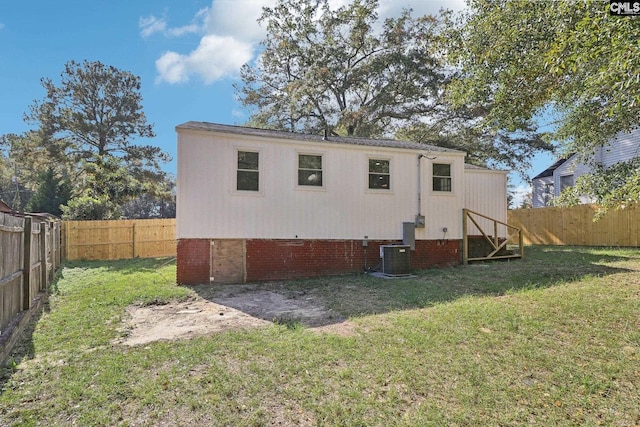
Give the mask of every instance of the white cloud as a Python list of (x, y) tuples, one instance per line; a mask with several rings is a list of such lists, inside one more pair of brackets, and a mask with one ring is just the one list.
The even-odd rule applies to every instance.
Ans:
[(241, 119), (245, 120), (247, 119), (247, 115), (244, 111), (237, 109), (233, 108), (231, 112), (232, 116), (237, 119)]
[(203, 32), (205, 16), (209, 8), (206, 8), (199, 11), (195, 16), (193, 20), (190, 24), (179, 27), (169, 27), (165, 17), (159, 18), (152, 15), (147, 17), (141, 17), (139, 20), (139, 27), (141, 30), (141, 37), (146, 38), (156, 33), (161, 33), (168, 37), (179, 37), (188, 34)]
[(165, 18), (159, 19), (152, 16), (140, 20), (141, 33), (144, 38), (159, 31), (168, 37), (178, 37), (188, 34), (201, 33), (201, 39), (197, 47), (189, 53), (166, 51), (156, 62), (156, 68), (158, 73), (157, 82), (182, 83), (189, 81), (192, 76), (197, 76), (207, 84), (238, 73), (242, 65), (250, 61), (255, 55), (255, 45), (265, 36), (265, 31), (258, 25), (257, 20), (262, 12), (262, 7), (272, 3), (270, 0), (213, 0), (211, 6), (198, 11), (190, 24), (176, 27), (167, 27)]
[(440, 9), (450, 9), (456, 11), (462, 10), (465, 6), (465, 0), (407, 0), (403, 1), (391, 0), (380, 0), (380, 18), (399, 16), (403, 9), (412, 9), (412, 16), (421, 16), (427, 14), (436, 15)]
[(262, 14), (263, 7), (275, 5), (273, 0), (213, 0), (212, 4), (205, 19), (206, 31), (210, 34), (218, 34), (230, 36), (246, 42), (259, 42), (266, 34), (264, 27), (259, 25), (257, 21)]
[[(188, 25), (174, 27), (169, 27), (165, 18), (148, 17), (140, 19), (141, 36), (146, 38), (155, 33), (161, 33), (168, 37), (178, 37), (188, 34), (201, 34), (201, 39), (198, 46), (193, 51), (186, 53), (167, 51), (155, 62), (158, 74), (156, 82), (179, 83), (187, 82), (192, 76), (197, 76), (208, 84), (220, 79), (238, 74), (241, 66), (255, 58), (257, 44), (266, 34), (264, 26), (260, 26), (257, 21), (261, 15), (263, 7), (275, 5), (274, 0), (212, 0), (211, 6), (199, 10)], [(440, 8), (445, 7), (460, 10), (464, 5), (464, 0), (409, 0), (401, 2), (394, 0), (380, 0), (379, 17), (381, 21), (388, 17), (398, 16), (403, 8), (412, 7), (415, 16), (431, 13), (436, 14)], [(330, 0), (330, 6), (334, 9), (348, 4), (350, 0)]]
[(195, 23), (194, 23), (180, 27), (170, 28), (165, 31), (165, 34), (172, 37), (178, 37), (182, 36), (186, 34), (190, 34), (197, 33), (201, 31), (201, 26)]
[(175, 52), (165, 52), (155, 63), (159, 74), (156, 82), (183, 83), (188, 81), (192, 75), (198, 76), (207, 84), (237, 73), (243, 64), (249, 61), (253, 55), (253, 48), (251, 44), (245, 43), (230, 37), (222, 37), (214, 35), (207, 35), (201, 39), (199, 46), (193, 51), (187, 55), (182, 55)]
[(204, 33), (206, 28), (206, 20), (209, 13), (209, 8), (205, 7), (197, 12), (190, 24), (180, 27), (170, 28), (166, 30), (165, 34), (172, 37), (179, 37), (187, 34)]
[(188, 71), (185, 65), (185, 56), (179, 54), (174, 52), (165, 52), (156, 62), (156, 68), (159, 73), (156, 81), (159, 82), (165, 81), (169, 83), (180, 83), (188, 81)]
[(151, 35), (158, 32), (163, 32), (166, 30), (167, 24), (164, 18), (157, 18), (154, 16), (147, 17), (141, 17), (139, 20), (139, 26), (141, 30), (141, 34), (143, 38), (149, 37)]

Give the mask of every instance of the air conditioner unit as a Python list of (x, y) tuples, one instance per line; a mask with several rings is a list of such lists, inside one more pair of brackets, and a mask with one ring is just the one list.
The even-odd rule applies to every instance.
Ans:
[(410, 249), (410, 245), (384, 245), (380, 247), (380, 251), (382, 260), (382, 273), (386, 275), (396, 276), (405, 275), (411, 275)]

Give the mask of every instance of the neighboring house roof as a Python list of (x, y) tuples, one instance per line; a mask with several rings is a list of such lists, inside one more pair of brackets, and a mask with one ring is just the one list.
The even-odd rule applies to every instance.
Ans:
[(207, 131), (214, 131), (242, 135), (303, 141), (333, 143), (378, 147), (385, 147), (416, 150), (441, 152), (458, 153), (463, 154), (463, 151), (451, 149), (409, 141), (402, 141), (386, 139), (372, 139), (352, 137), (331, 136), (325, 137), (313, 134), (304, 134), (275, 130), (226, 125), (211, 123), (190, 121), (183, 124), (176, 126), (176, 130), (185, 129)]
[(547, 177), (553, 176), (553, 172), (559, 167), (567, 161), (574, 154), (572, 154), (568, 156), (567, 157), (558, 159), (558, 160), (549, 167), (539, 174), (532, 178), (535, 179)]
[(0, 200), (0, 212), (7, 213), (12, 213), (14, 212), (12, 208), (7, 205), (4, 201)]
[(19, 212), (14, 210), (7, 204), (4, 201), (0, 200), (0, 212), (5, 213), (12, 214), (13, 216), (22, 217), (29, 216), (40, 219), (55, 219), (59, 218), (54, 215), (47, 213), (33, 213)]

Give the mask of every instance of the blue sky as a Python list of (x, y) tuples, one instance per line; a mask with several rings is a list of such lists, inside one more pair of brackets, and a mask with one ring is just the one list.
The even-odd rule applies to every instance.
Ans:
[[(269, 0), (37, 0), (28, 2), (0, 1), (0, 134), (21, 133), (29, 129), (22, 116), (34, 101), (43, 99), (45, 94), (39, 79), (45, 77), (57, 82), (67, 60), (98, 61), (132, 73), (141, 78), (144, 111), (149, 122), (153, 123), (157, 137), (137, 142), (159, 146), (175, 158), (164, 168), (171, 173), (176, 173), (176, 125), (190, 120), (242, 125), (248, 117), (234, 98), (233, 83), (237, 81), (240, 65), (255, 59), (257, 47), (265, 32), (256, 22), (263, 6), (275, 3)], [(403, 7), (412, 7), (415, 15), (437, 12), (440, 7), (463, 8), (463, 0), (380, 0), (380, 17), (396, 16)], [(553, 161), (552, 156), (544, 155), (536, 158), (530, 176), (535, 175)], [(524, 189), (525, 184), (514, 178), (513, 184)], [(330, 0), (337, 7), (348, 0)]]

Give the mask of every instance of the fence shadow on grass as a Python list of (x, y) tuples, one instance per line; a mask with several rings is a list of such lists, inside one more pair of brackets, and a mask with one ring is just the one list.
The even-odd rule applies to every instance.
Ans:
[(116, 271), (122, 274), (137, 274), (143, 272), (155, 272), (160, 268), (170, 264), (175, 264), (176, 257), (159, 257), (157, 258), (133, 258), (114, 260), (82, 260), (64, 261), (64, 267), (69, 269), (80, 268), (87, 271), (94, 269), (104, 269), (107, 271)]
[(45, 299), (41, 308), (34, 312), (24, 327), (20, 332), (8, 358), (3, 365), (0, 365), (0, 395), (4, 392), (7, 385), (13, 373), (22, 362), (31, 359), (35, 357), (35, 348), (33, 340), (33, 335), (37, 324), (43, 313), (49, 311), (48, 299)]
[(416, 272), (415, 277), (391, 280), (360, 274), (289, 281), (233, 285), (203, 285), (190, 287), (202, 298), (237, 309), (257, 318), (284, 323), (299, 322), (308, 326), (320, 326), (339, 323), (350, 317), (384, 313), (390, 311), (422, 308), (470, 296), (498, 296), (527, 289), (545, 288), (581, 280), (588, 277), (628, 272), (635, 269), (626, 266), (625, 261), (637, 260), (640, 270), (640, 251), (632, 249), (616, 250), (576, 247), (545, 247), (526, 247), (525, 259), (476, 263), (467, 265), (441, 269), (437, 268)]

